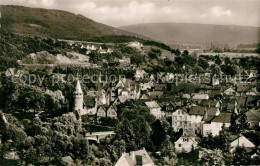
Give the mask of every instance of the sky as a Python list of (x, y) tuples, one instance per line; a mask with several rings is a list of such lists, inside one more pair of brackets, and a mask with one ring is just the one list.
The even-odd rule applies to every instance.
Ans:
[(230, 25), (236, 25), (260, 27), (260, 0), (0, 0), (0, 4), (5, 5), (16, 5), (42, 8), (63, 10), (83, 15), (95, 21), (116, 27), (134, 24), (147, 23), (162, 23), (166, 22), (183, 23), (198, 23), (207, 24)]

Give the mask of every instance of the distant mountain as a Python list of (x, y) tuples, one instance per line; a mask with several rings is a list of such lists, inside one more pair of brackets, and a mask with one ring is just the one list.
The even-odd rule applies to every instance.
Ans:
[(31, 8), (18, 6), (5, 6), (1, 5), (0, 8), (2, 18), (0, 20), (1, 25), (1, 29), (14, 33), (30, 35), (50, 36), (50, 37), (63, 39), (82, 40), (86, 40), (94, 37), (107, 36), (117, 36), (121, 35), (128, 36), (140, 36), (132, 33), (121, 30), (102, 24), (96, 22), (81, 15), (78, 15), (64, 11), (56, 10), (51, 10), (35, 8)]
[(199, 24), (177, 23), (150, 23), (148, 24), (142, 24), (125, 26), (120, 28), (120, 29), (128, 31), (149, 37), (152, 39), (171, 44), (176, 43), (208, 43), (208, 44), (212, 43), (216, 43), (233, 45), (249, 43), (255, 43), (260, 42), (260, 28), (258, 27), (237, 26), (229, 25), (217, 25)]

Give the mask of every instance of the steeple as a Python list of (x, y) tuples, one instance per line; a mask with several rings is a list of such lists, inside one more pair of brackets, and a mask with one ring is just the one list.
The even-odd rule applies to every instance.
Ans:
[(74, 92), (74, 94), (82, 94), (83, 92), (81, 88), (81, 86), (79, 80), (77, 80), (76, 88)]

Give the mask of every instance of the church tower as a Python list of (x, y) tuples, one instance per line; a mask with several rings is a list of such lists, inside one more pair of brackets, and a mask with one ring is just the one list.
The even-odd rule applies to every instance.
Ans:
[(84, 101), (83, 98), (83, 92), (81, 88), (81, 86), (79, 80), (77, 80), (76, 88), (73, 94), (74, 96), (74, 110), (79, 111), (79, 113), (80, 115), (82, 111), (83, 113), (84, 108), (83, 107), (84, 103), (82, 102)]

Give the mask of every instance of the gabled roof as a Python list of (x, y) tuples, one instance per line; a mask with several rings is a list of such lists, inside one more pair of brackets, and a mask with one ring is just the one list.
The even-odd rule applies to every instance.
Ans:
[(214, 107), (206, 107), (198, 106), (195, 106), (191, 107), (191, 108), (189, 112), (190, 115), (199, 115), (203, 116), (205, 113), (206, 110), (208, 116), (215, 116), (218, 110), (218, 108)]
[(191, 97), (191, 95), (189, 94), (184, 94), (183, 93), (182, 98), (186, 99), (190, 99)]
[(250, 85), (246, 84), (238, 84), (237, 87), (237, 92), (245, 92), (249, 90), (250, 89)]
[(206, 106), (216, 106), (219, 101), (215, 100), (202, 100), (201, 103), (201, 105)]
[(199, 100), (208, 99), (209, 97), (209, 95), (207, 94), (196, 93), (192, 94), (192, 99)]
[(146, 106), (150, 108), (160, 108), (160, 106), (156, 103), (158, 102), (152, 101), (148, 102), (145, 102)]
[(205, 112), (205, 108), (203, 107), (198, 106), (194, 106), (193, 108), (192, 106), (189, 112), (190, 115), (199, 115), (203, 116)]
[(236, 92), (233, 88), (229, 87), (231, 88), (226, 89), (224, 92)]
[(252, 109), (247, 112), (246, 113), (248, 123), (249, 122), (258, 122), (256, 121), (260, 122), (260, 110), (254, 110)]
[(141, 158), (142, 164), (142, 165), (146, 165), (155, 166), (155, 165), (148, 153), (147, 153), (145, 149), (141, 149), (143, 150), (133, 151), (129, 153), (123, 153), (122, 155), (115, 165), (116, 166), (123, 166), (122, 164), (124, 164), (124, 166), (135, 166), (137, 165), (137, 160), (138, 162)]
[(151, 93), (150, 91), (150, 96), (159, 96), (163, 95), (163, 92), (161, 91), (152, 91)]
[(184, 107), (180, 107), (182, 108), (178, 108), (172, 112), (176, 112), (177, 110), (181, 110), (187, 113), (188, 114), (189, 114), (186, 108)]
[(231, 123), (231, 117), (232, 113), (221, 113), (221, 114), (212, 119), (211, 122), (224, 123)]
[(125, 101), (131, 99), (131, 97), (127, 96), (119, 96), (118, 98), (121, 103), (127, 102)]

